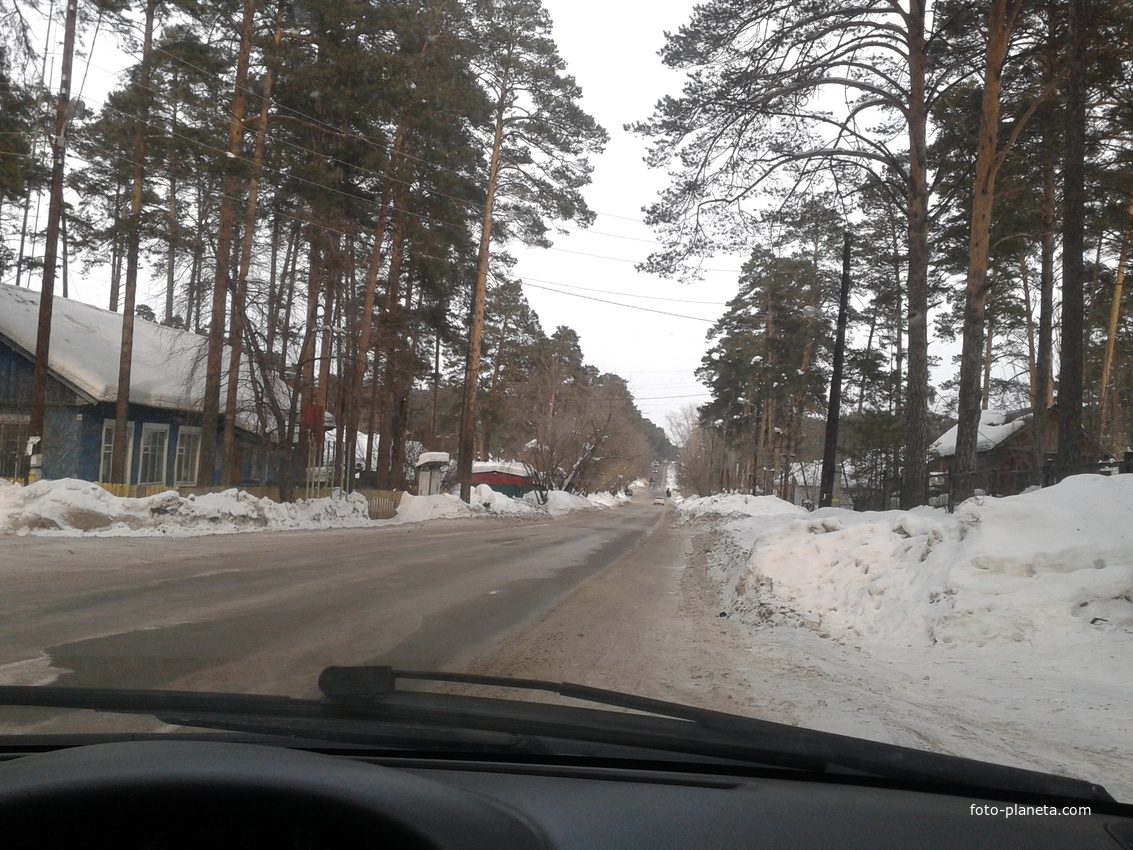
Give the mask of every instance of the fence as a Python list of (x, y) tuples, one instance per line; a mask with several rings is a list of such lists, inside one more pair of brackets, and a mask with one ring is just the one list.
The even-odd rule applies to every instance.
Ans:
[(391, 491), (360, 489), (355, 491), (366, 497), (369, 505), (369, 515), (371, 519), (390, 519), (395, 516), (402, 496), (402, 491)]

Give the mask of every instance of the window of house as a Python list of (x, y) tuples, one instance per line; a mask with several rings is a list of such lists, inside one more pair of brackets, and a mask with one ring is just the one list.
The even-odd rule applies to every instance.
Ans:
[(29, 431), (29, 417), (25, 417), (9, 415), (0, 415), (0, 477), (15, 478), (24, 476), (26, 452), (26, 447)]
[(169, 425), (143, 424), (142, 431), (138, 477), (138, 484), (165, 484), (167, 480), (166, 471)]
[(192, 485), (196, 483), (198, 471), (201, 437), (201, 431), (200, 427), (181, 426), (178, 435), (175, 469), (175, 485)]
[[(103, 423), (102, 442), (98, 482), (109, 482), (111, 478), (111, 459), (116, 421), (110, 420)], [(130, 483), (132, 464), (133, 439), (128, 439), (126, 446), (126, 455), (127, 483)], [(127, 429), (131, 436), (135, 433), (135, 422), (128, 422)]]

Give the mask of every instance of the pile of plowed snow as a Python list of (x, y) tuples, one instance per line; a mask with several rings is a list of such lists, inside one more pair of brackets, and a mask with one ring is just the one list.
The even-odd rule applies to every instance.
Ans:
[(141, 498), (117, 498), (95, 483), (72, 479), (38, 481), (26, 487), (7, 484), (0, 489), (0, 533), (29, 533), (88, 534), (110, 536), (175, 534), (184, 535), (227, 533), (259, 529), (331, 528), (369, 525), (368, 504), (363, 496), (354, 493), (344, 498), (325, 498), (280, 503), (235, 489), (213, 494), (181, 496), (173, 490)]
[(515, 500), (482, 484), (475, 487), (468, 505), (451, 493), (422, 497), (403, 494), (394, 520), (370, 520), (366, 498), (360, 493), (282, 503), (234, 489), (212, 494), (182, 496), (172, 490), (141, 498), (116, 497), (97, 484), (76, 479), (44, 480), (22, 487), (0, 479), (0, 534), (36, 534), (118, 536), (201, 535), (269, 529), (282, 530), (356, 527), (395, 523), (412, 523), (451, 518), (494, 516), (556, 516), (574, 511), (621, 505), (626, 498), (604, 495), (586, 498), (551, 490), (542, 505), (533, 494)]
[(1099, 632), (1133, 633), (1133, 475), (1071, 477), (1056, 486), (1013, 497), (970, 499), (951, 514), (937, 508), (865, 513), (823, 508), (811, 514), (772, 497), (731, 496), (688, 501), (678, 508), (689, 519), (715, 514), (728, 521), (725, 527), (751, 554), (716, 567), (726, 610), (750, 621), (802, 623), (825, 634), (906, 645), (981, 646), (991, 643), (1054, 643)]

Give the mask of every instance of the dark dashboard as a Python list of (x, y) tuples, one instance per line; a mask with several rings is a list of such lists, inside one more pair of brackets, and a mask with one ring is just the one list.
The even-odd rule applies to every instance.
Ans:
[(178, 848), (336, 850), (340, 848), (595, 848), (922, 847), (1133, 848), (1133, 807), (1104, 801), (1042, 799), (1033, 795), (978, 797), (947, 789), (839, 777), (799, 778), (786, 771), (742, 770), (715, 765), (654, 765), (627, 760), (564, 760), (401, 757), (344, 751), (333, 754), (260, 744), (181, 740), (138, 740), (19, 754), (9, 749), (0, 768), (0, 844), (6, 848), (112, 846), (126, 850)]

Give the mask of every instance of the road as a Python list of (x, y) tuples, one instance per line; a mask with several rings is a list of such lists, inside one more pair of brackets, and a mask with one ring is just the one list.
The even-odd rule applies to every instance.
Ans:
[(313, 696), (319, 672), (327, 665), (388, 663), (408, 669), (458, 669), (546, 611), (578, 585), (633, 550), (659, 524), (664, 513), (644, 493), (622, 508), (578, 513), (554, 520), (465, 520), (350, 530), (243, 534), (189, 538), (0, 538), (0, 569), (6, 587), (0, 597), (0, 683), (54, 682), (58, 685), (216, 690)]

